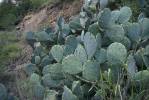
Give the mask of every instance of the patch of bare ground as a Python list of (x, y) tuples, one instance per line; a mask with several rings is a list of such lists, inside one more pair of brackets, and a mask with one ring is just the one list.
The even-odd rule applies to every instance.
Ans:
[(82, 5), (83, 4), (83, 0), (74, 0), (73, 2), (69, 1), (70, 2), (62, 2), (64, 3), (58, 2), (52, 5), (46, 6), (42, 8), (41, 9), (41, 10), (35, 13), (32, 13), (24, 17), (23, 21), (19, 24), (20, 31), (25, 32), (32, 31), (36, 31), (41, 27), (46, 25), (55, 26), (55, 22), (56, 22), (58, 16), (63, 16), (66, 21), (68, 21), (70, 17), (79, 13)]

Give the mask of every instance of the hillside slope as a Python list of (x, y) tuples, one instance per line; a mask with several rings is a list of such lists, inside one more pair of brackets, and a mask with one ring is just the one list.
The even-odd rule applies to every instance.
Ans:
[(57, 2), (53, 4), (50, 4), (47, 6), (42, 7), (38, 12), (29, 14), (25, 16), (23, 20), (19, 25), (20, 26), (18, 26), (21, 32), (36, 31), (42, 27), (50, 25), (54, 26), (57, 19), (57, 15), (58, 16), (62, 15), (65, 19), (67, 21), (69, 20), (70, 16), (75, 15), (79, 12), (83, 3), (83, 0), (76, 0), (72, 2), (66, 2), (68, 1), (61, 3), (62, 2)]

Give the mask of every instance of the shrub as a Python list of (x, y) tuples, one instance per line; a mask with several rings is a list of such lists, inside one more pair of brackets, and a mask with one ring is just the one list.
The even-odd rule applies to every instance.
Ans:
[(10, 29), (14, 28), (15, 23), (17, 20), (16, 11), (16, 7), (13, 5), (9, 3), (3, 2), (4, 3), (0, 4), (0, 29)]

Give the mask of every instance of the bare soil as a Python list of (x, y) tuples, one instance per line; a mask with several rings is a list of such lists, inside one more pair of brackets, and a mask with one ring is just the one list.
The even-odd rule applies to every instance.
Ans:
[(55, 26), (55, 22), (56, 22), (58, 16), (63, 16), (66, 21), (68, 21), (70, 17), (79, 13), (82, 5), (83, 4), (83, 0), (74, 0), (74, 2), (62, 2), (64, 3), (59, 2), (55, 4), (47, 6), (43, 8), (38, 12), (34, 13), (32, 13), (24, 17), (23, 21), (19, 24), (20, 30), (22, 32), (35, 31), (33, 32), (38, 31), (39, 28), (43, 26), (41, 25), (46, 25)]

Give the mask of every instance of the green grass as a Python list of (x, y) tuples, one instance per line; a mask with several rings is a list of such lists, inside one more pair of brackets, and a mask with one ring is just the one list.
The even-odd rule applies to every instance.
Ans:
[(15, 35), (15, 32), (0, 32), (0, 72), (4, 71), (4, 69), (5, 71), (7, 67), (6, 66), (9, 62), (19, 56), (21, 50), (19, 45), (19, 41), (17, 41), (17, 39)]

